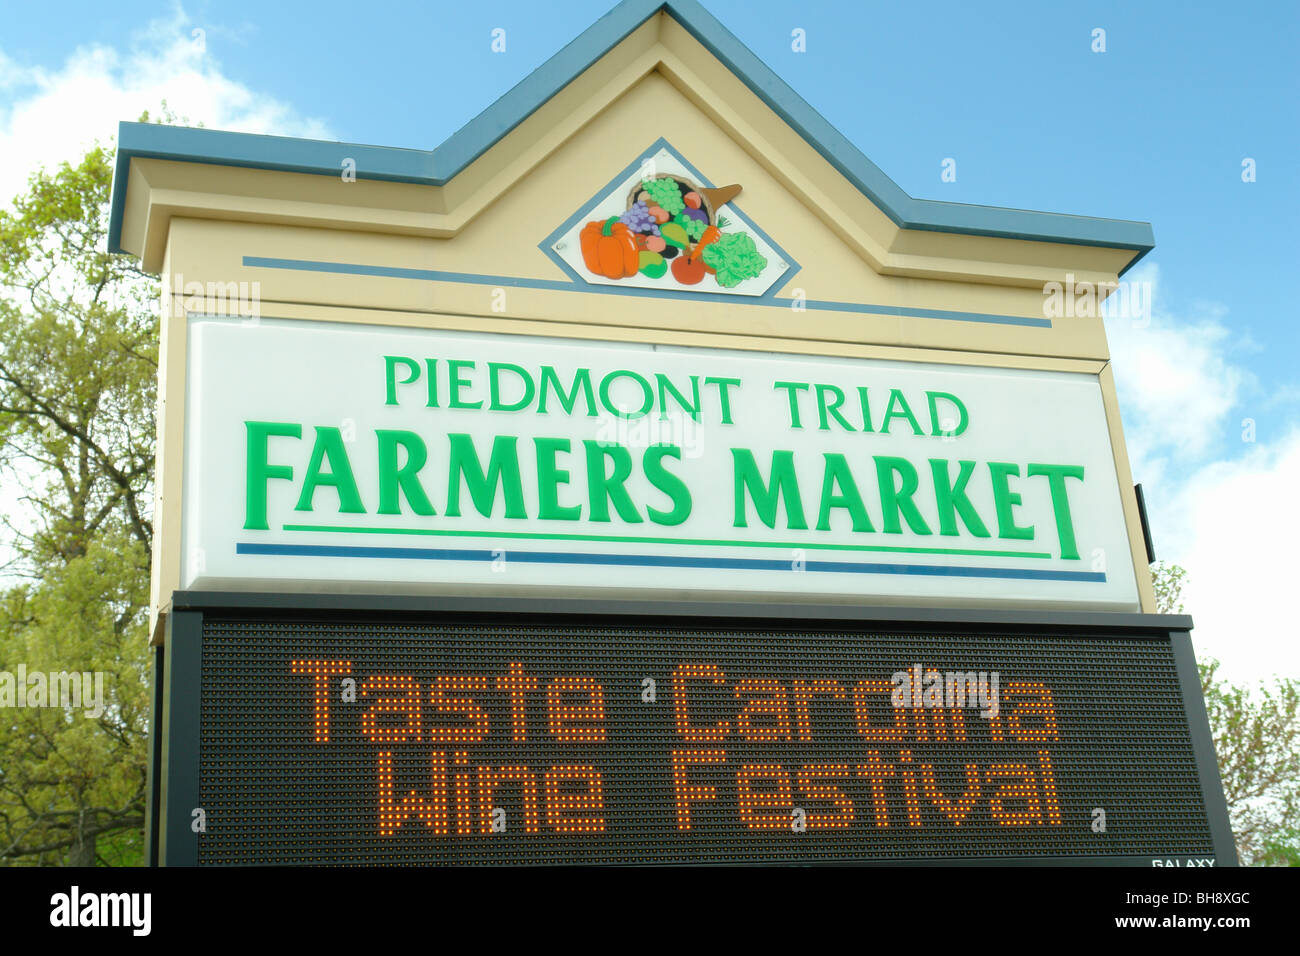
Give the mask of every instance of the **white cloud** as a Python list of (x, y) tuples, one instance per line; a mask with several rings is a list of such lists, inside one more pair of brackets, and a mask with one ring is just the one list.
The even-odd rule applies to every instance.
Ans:
[(23, 76), (22, 71), (0, 50), (0, 90), (5, 90), (17, 86), (22, 82)]
[(41, 165), (51, 167), (65, 160), (74, 160), (96, 139), (105, 143), (116, 134), (118, 121), (138, 119), (145, 109), (157, 116), (164, 100), (176, 116), (211, 128), (329, 139), (332, 133), (322, 121), (299, 116), (290, 105), (252, 89), (226, 75), (206, 44), (193, 37), (194, 25), (178, 5), (170, 17), (152, 21), (133, 37), (127, 49), (96, 45), (78, 48), (60, 67), (20, 65), (0, 47), (0, 201), (7, 202), (24, 187), (28, 175)]
[(1194, 640), (1198, 654), (1218, 657), (1223, 663), (1222, 676), (1237, 680), (1255, 680), (1275, 673), (1300, 680), (1300, 626), (1297, 622), (1296, 545), (1300, 538), (1300, 498), (1295, 489), (1300, 470), (1300, 427), (1270, 446), (1254, 446), (1237, 460), (1213, 462), (1192, 474), (1169, 509), (1168, 520), (1182, 529), (1189, 540), (1179, 554), (1169, 556), (1188, 569), (1185, 603), (1195, 622)]
[(1222, 323), (1223, 309), (1202, 304), (1192, 319), (1176, 317), (1161, 305), (1159, 268), (1155, 264), (1139, 267), (1125, 277), (1125, 282), (1150, 284), (1146, 301), (1154, 304), (1148, 315), (1140, 319), (1111, 317), (1106, 320), (1106, 331), (1129, 444), (1137, 480), (1160, 478), (1173, 463), (1193, 460), (1205, 454), (1220, 435), (1244, 388), (1254, 383), (1250, 372), (1232, 362), (1229, 356), (1248, 345), (1245, 339)]
[[(1187, 568), (1184, 602), (1196, 625), (1193, 637), (1199, 655), (1219, 657), (1222, 677), (1249, 682), (1279, 674), (1300, 679), (1300, 629), (1295, 624), (1290, 547), (1300, 536), (1300, 498), (1292, 490), (1300, 470), (1300, 428), (1272, 444), (1225, 443), (1223, 439), (1240, 436), (1242, 402), (1247, 398), (1272, 406), (1287, 399), (1286, 388), (1260, 399), (1260, 384), (1239, 359), (1255, 349), (1248, 336), (1227, 326), (1223, 307), (1197, 302), (1189, 319), (1160, 307), (1158, 266), (1148, 265), (1133, 271), (1125, 280), (1150, 283), (1154, 307), (1148, 321), (1108, 317), (1106, 326), (1134, 479), (1144, 485), (1157, 556)], [(1241, 448), (1240, 453), (1224, 457), (1223, 448)]]
[[(106, 145), (116, 135), (119, 120), (137, 120), (144, 111), (157, 116), (163, 103), (190, 124), (219, 129), (329, 139), (333, 136), (324, 122), (299, 116), (290, 105), (254, 90), (224, 74), (219, 61), (193, 36), (194, 25), (178, 5), (170, 16), (150, 22), (121, 49), (100, 45), (80, 47), (61, 65), (21, 65), (0, 46), (0, 206), (6, 206), (25, 189), (27, 178), (40, 167), (52, 168), (64, 161), (74, 162), (97, 140)], [(5, 475), (0, 486), (0, 512), (16, 515), (26, 512), (18, 482)], [(12, 558), (12, 552), (0, 542), (0, 565)], [(0, 587), (8, 582), (0, 570)]]

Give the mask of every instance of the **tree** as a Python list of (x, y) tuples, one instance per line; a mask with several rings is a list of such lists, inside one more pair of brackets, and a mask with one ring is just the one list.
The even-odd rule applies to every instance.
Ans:
[(1153, 587), (1158, 613), (1179, 614), (1184, 612), (1183, 591), (1186, 579), (1186, 571), (1181, 566), (1165, 562), (1156, 562), (1151, 565)]
[[(1201, 684), (1237, 850), (1242, 862), (1249, 865), (1300, 865), (1300, 740), (1300, 682), (1276, 677), (1252, 687), (1233, 684), (1217, 677), (1220, 661), (1208, 657), (1198, 662)], [(1177, 565), (1157, 564), (1152, 566), (1158, 609), (1163, 613), (1182, 613), (1186, 571)]]
[(0, 862), (47, 864), (141, 863), (146, 784), (149, 683), (148, 618), (158, 333), (158, 282), (139, 271), (132, 257), (110, 255), (105, 248), (113, 164), (111, 151), (97, 145), (78, 162), (35, 174), (9, 211), (0, 211), (0, 470), (8, 514), (3, 518), (9, 552), (0, 589), (0, 660), (11, 673), (21, 664), (29, 675), (72, 672), (102, 675), (103, 711), (51, 706), (0, 708)]
[(1208, 659), (1200, 664), (1202, 686), (1236, 844), (1242, 863), (1254, 865), (1296, 865), (1300, 850), (1300, 836), (1296, 822), (1300, 817), (1300, 682), (1278, 678), (1248, 688), (1217, 679), (1218, 660)]

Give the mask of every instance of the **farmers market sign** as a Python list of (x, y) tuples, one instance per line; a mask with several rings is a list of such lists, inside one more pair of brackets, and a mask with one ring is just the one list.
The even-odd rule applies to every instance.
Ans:
[(573, 276), (588, 284), (657, 291), (661, 293), (706, 293), (760, 297), (773, 289), (777, 280), (789, 272), (792, 264), (757, 225), (743, 214), (735, 202), (744, 189), (739, 183), (718, 187), (710, 186), (700, 173), (666, 144), (653, 148), (621, 174), (563, 226), (544, 248)]
[(585, 593), (702, 593), (866, 602), (895, 598), (962, 602), (1056, 602), (1135, 609), (1137, 595), (1101, 392), (1095, 375), (999, 369), (274, 320), (252, 323), (190, 317), (182, 587), (328, 586), (369, 590), (517, 593), (543, 588)]

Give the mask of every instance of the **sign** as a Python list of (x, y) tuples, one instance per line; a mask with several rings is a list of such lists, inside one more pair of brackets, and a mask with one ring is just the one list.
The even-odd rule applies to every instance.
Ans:
[(149, 856), (167, 864), (1001, 861), (1206, 865), (1235, 859), (1185, 619), (1134, 613), (1155, 607), (1101, 316), (1093, 309), (1054, 314), (1047, 293), (1079, 276), (1104, 291), (1154, 246), (1149, 224), (923, 200), (906, 194), (699, 6), (628, 1), (433, 152), (136, 124), (120, 129), (108, 245), (164, 278), (150, 629), (156, 650)]
[(187, 587), (329, 587), (373, 592), (455, 590), (520, 594), (539, 587), (575, 592), (752, 594), (860, 601), (905, 599), (1137, 608), (1138, 598), (1101, 391), (1095, 375), (435, 331), (364, 328), (327, 323), (191, 319), (184, 490), (183, 584)]
[(712, 295), (771, 296), (780, 280), (788, 280), (793, 273), (789, 257), (732, 202), (742, 190), (740, 183), (715, 189), (663, 139), (648, 150), (541, 245), (544, 252), (569, 275), (583, 283), (662, 294), (701, 292)]
[[(1152, 864), (1169, 860), (1213, 862), (1223, 853), (1202, 788), (1209, 737), (1198, 697), (1188, 635), (1128, 624), (1043, 620), (1039, 623), (727, 619), (612, 616), (606, 613), (431, 613), (182, 609), (172, 643), (176, 686), (199, 687), (198, 696), (172, 697), (173, 727), (198, 728), (194, 739), (172, 735), (168, 856), (171, 862), (340, 864), (589, 862), (1060, 861)], [(204, 825), (196, 834), (190, 817), (202, 807)]]

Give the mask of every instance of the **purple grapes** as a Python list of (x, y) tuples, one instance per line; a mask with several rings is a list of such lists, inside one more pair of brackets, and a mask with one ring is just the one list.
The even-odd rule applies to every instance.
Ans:
[(642, 233), (650, 235), (659, 235), (659, 229), (654, 217), (650, 214), (644, 202), (635, 202), (618, 220), (623, 223), (634, 233)]

